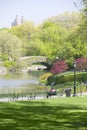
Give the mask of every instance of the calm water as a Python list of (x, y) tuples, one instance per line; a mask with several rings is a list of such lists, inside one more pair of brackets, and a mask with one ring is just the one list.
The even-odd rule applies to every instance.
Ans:
[(1, 76), (0, 74), (0, 93), (4, 93), (17, 92), (29, 92), (36, 91), (34, 92), (38, 91), (42, 91), (40, 90), (42, 89), (39, 84), (39, 80), (40, 76), (43, 72), (38, 71), (38, 72), (21, 73), (9, 73), (5, 75), (3, 75)]

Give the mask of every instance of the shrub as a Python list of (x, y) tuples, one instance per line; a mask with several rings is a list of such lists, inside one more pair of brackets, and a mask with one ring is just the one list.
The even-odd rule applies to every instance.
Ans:
[(15, 66), (15, 62), (13, 61), (4, 61), (4, 66), (8, 68), (11, 68), (9, 67)]
[(44, 83), (48, 80), (46, 79), (52, 75), (53, 74), (49, 73), (44, 73), (46, 74), (41, 75), (40, 80), (41, 83)]
[(48, 77), (47, 80), (47, 85), (51, 85), (52, 83), (56, 81), (55, 76), (52, 75)]
[[(74, 77), (73, 73), (71, 74), (72, 73), (68, 74), (64, 74), (58, 75), (53, 75), (48, 78), (47, 81), (49, 85), (53, 82), (55, 82), (55, 84), (57, 84), (69, 82), (73, 82), (74, 81)], [(76, 74), (76, 81), (80, 82), (84, 82), (87, 81), (87, 73), (85, 72), (80, 72)]]
[(68, 65), (63, 61), (59, 61), (55, 63), (54, 63), (50, 71), (51, 71), (52, 74), (56, 74), (64, 72), (68, 69)]
[(76, 69), (79, 70), (83, 71), (84, 69), (86, 72), (87, 68), (87, 58), (80, 58), (76, 60), (76, 65), (77, 63)]

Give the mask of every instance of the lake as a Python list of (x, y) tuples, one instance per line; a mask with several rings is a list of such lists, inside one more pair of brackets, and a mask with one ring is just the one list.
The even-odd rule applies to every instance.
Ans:
[(15, 93), (13, 92), (17, 93), (21, 93), (36, 92), (45, 91), (45, 90), (44, 86), (40, 86), (39, 84), (39, 80), (40, 76), (41, 75), (45, 72), (41, 71), (31, 71), (33, 72), (23, 73), (8, 73), (5, 75), (0, 75), (0, 93)]

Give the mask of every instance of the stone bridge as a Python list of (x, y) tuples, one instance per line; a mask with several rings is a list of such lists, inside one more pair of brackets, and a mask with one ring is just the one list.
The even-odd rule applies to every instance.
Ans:
[(40, 62), (46, 62), (46, 57), (44, 56), (25, 56), (27, 57), (22, 57), (18, 60), (23, 61), (24, 61), (30, 64), (32, 64)]

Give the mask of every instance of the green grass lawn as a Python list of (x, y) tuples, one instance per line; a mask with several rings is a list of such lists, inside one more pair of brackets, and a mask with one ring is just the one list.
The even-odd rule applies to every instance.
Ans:
[(72, 97), (68, 98), (55, 98), (39, 100), (27, 101), (22, 101), (4, 102), (0, 102), (0, 130), (87, 130), (87, 97)]

